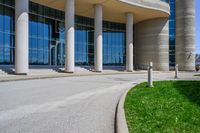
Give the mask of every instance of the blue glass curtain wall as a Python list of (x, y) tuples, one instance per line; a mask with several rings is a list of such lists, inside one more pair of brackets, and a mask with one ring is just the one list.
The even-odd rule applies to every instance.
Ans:
[(43, 6), (36, 4), (31, 2), (29, 8), (30, 6), (29, 12), (30, 10), (29, 17), (29, 63), (32, 65), (63, 65), (64, 63), (64, 57), (65, 55), (63, 46), (64, 46), (65, 39), (64, 26), (64, 13), (61, 11), (56, 10)]
[[(30, 1), (29, 10), (29, 65), (64, 65), (65, 51), (65, 39), (64, 16), (64, 12), (47, 7), (31, 2)], [(103, 65), (114, 65), (119, 66), (125, 64), (125, 24), (103, 21)], [(75, 16), (75, 61), (76, 65), (94, 65), (94, 19), (89, 18), (80, 16)], [(14, 4), (14, 0), (0, 0), (0, 64), (14, 64)]]
[(103, 64), (106, 65), (122, 66), (125, 65), (126, 54), (125, 51), (125, 42), (126, 28), (125, 24), (109, 22), (105, 21), (103, 23)]
[(10, 1), (4, 0), (6, 1), (1, 0), (0, 3), (0, 64), (13, 64), (14, 62), (14, 10), (12, 1)]
[(169, 65), (171, 66), (175, 66), (175, 2), (174, 0), (170, 0), (170, 11), (171, 15), (170, 13), (169, 24)]
[(3, 5), (9, 6), (10, 7), (14, 7), (15, 3), (15, 0), (0, 0), (0, 4)]
[(160, 0), (167, 3), (169, 3), (169, 0)]
[(75, 19), (75, 61), (76, 65), (94, 65), (94, 20), (90, 18), (78, 16), (76, 16)]

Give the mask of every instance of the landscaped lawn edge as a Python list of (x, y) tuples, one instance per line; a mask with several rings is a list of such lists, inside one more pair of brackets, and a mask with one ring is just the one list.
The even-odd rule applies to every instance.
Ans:
[(122, 96), (121, 96), (117, 106), (117, 113), (116, 118), (117, 116), (116, 121), (116, 132), (119, 133), (129, 133), (128, 127), (126, 119), (124, 105), (126, 97), (128, 93), (132, 88), (136, 86), (135, 84), (134, 86), (133, 86), (125, 91)]
[(162, 81), (154, 82), (154, 87), (151, 89), (149, 88), (147, 83), (143, 83), (135, 87), (131, 90), (128, 93), (125, 100), (124, 107), (125, 115), (127, 119), (127, 123), (129, 132), (168, 132), (184, 132), (193, 133), (200, 132), (200, 111), (199, 113), (200, 101), (199, 97), (200, 95), (200, 82), (192, 80), (171, 80), (167, 81)]

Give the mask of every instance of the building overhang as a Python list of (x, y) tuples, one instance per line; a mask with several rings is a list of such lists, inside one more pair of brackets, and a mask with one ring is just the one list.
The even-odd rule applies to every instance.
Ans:
[[(87, 17), (94, 18), (94, 5), (99, 4), (103, 5), (103, 19), (109, 21), (126, 23), (126, 13), (133, 13), (134, 15), (134, 23), (137, 23), (145, 20), (164, 17), (169, 17), (170, 11), (169, 4), (166, 3), (159, 0), (160, 3), (158, 3), (158, 0), (148, 0), (147, 4), (146, 0), (143, 1), (139, 0), (75, 0), (75, 11), (76, 15), (86, 16)], [(64, 11), (65, 9), (65, 0), (30, 0), (36, 3), (60, 10)], [(141, 2), (144, 2), (144, 4)], [(154, 6), (157, 5), (156, 7)]]

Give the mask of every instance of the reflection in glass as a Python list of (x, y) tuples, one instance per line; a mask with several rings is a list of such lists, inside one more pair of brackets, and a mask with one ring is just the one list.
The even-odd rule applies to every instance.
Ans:
[(125, 29), (125, 24), (117, 23), (110, 22), (104, 21), (103, 28), (104, 32), (103, 33), (103, 64), (111, 66), (111, 65), (118, 66), (124, 66), (125, 64)]
[(169, 65), (171, 66), (175, 66), (175, 2), (174, 0), (170, 0), (170, 11), (169, 26)]
[(14, 62), (14, 29), (14, 10), (9, 4), (13, 5), (12, 4), (12, 1), (4, 1), (4, 5), (1, 0), (0, 5), (0, 64), (13, 64)]
[[(47, 7), (31, 2), (29, 4), (29, 65), (64, 65), (65, 59), (65, 37), (64, 16), (64, 12)], [(103, 21), (103, 65), (113, 65), (120, 66), (125, 64), (125, 24)], [(80, 16), (75, 16), (75, 65), (94, 65), (94, 19)], [(0, 3), (0, 64), (14, 64), (14, 0), (1, 0)]]

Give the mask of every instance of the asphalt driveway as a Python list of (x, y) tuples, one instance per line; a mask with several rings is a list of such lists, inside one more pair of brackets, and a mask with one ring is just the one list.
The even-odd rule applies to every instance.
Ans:
[[(50, 79), (33, 80), (10, 82), (4, 82), (0, 83), (0, 133), (14, 133), (18, 132), (23, 133), (115, 133), (115, 112), (118, 101), (123, 92), (135, 84), (146, 81), (147, 74), (121, 74), (119, 75), (89, 76), (77, 77), (73, 77)], [(173, 78), (173, 73), (157, 73), (154, 77), (158, 80), (169, 79)], [(192, 74), (183, 74), (182, 77), (189, 78), (193, 78)]]

